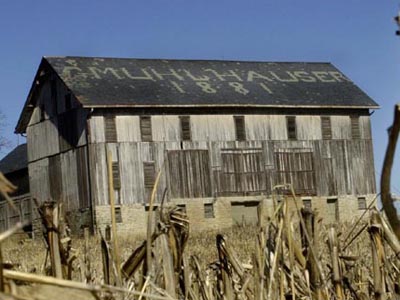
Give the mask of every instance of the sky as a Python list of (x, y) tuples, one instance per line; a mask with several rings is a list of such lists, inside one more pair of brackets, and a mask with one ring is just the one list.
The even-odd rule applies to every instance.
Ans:
[[(393, 19), (400, 9), (400, 1), (354, 0), (338, 0), (334, 1), (318, 0), (249, 0), (245, 1), (227, 0), (153, 0), (133, 1), (74, 0), (64, 1), (0, 0), (0, 110), (6, 117), (6, 127), (0, 129), (0, 135), (6, 136), (11, 142), (11, 148), (1, 150), (0, 158), (25, 139), (13, 132), (42, 56), (89, 56), (143, 58), (246, 60), (267, 61), (314, 61), (331, 62), (381, 106), (372, 116), (376, 176), (379, 178), (387, 142), (387, 129), (392, 123), (394, 105), (400, 101), (400, 37), (395, 35), (397, 27)], [(400, 149), (397, 153), (392, 178), (392, 190), (400, 195)]]

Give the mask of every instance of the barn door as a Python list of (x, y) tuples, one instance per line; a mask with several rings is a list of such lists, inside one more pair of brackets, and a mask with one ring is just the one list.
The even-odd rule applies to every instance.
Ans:
[(220, 193), (224, 195), (237, 195), (235, 194), (243, 195), (259, 193), (266, 190), (266, 182), (263, 158), (261, 149), (221, 149), (221, 156), (222, 164), (220, 182)]
[(276, 167), (275, 184), (292, 184), (295, 193), (301, 195), (312, 195), (316, 194), (315, 177), (313, 154), (312, 149), (299, 148), (290, 149), (280, 149), (275, 152), (275, 163)]
[(209, 155), (208, 150), (174, 150), (172, 151), (168, 151), (168, 165), (170, 192), (172, 198), (192, 198), (211, 197), (212, 195)]

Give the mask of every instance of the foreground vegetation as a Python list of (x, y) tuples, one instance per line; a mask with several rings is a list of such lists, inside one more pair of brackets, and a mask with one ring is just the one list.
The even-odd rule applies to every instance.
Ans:
[[(60, 293), (59, 289), (66, 283), (54, 281), (50, 286), (57, 286), (49, 291), (37, 286), (43, 286), (42, 278), (49, 278), (42, 275), (52, 276), (84, 283), (78, 287), (80, 299), (112, 298), (123, 299), (141, 299), (145, 296), (149, 299), (345, 299), (389, 299), (398, 295), (399, 286), (400, 262), (394, 253), (399, 253), (400, 244), (383, 216), (373, 208), (369, 208), (363, 219), (356, 219), (353, 223), (322, 227), (321, 222), (311, 210), (299, 209), (295, 215), (288, 213), (286, 203), (293, 200), (289, 198), (281, 203), (275, 215), (262, 227), (236, 227), (225, 231), (189, 232), (189, 222), (184, 214), (175, 208), (164, 213), (158, 226), (150, 237), (124, 235), (119, 237), (117, 245), (99, 235), (85, 238), (72, 238), (63, 236), (60, 231), (59, 242), (61, 277), (57, 275), (54, 264), (57, 263), (51, 250), (51, 241), (42, 239), (27, 240), (8, 239), (2, 243), (5, 266), (19, 272), (19, 282), (31, 283), (15, 290), (15, 300), (21, 295), (28, 299), (51, 299), (52, 293)], [(67, 299), (75, 295), (65, 294), (58, 299)], [(89, 290), (88, 294), (83, 294), (84, 286)], [(31, 279), (32, 273), (42, 276)], [(15, 282), (10, 278), (6, 282)], [(147, 246), (146, 240), (152, 242)], [(152, 255), (147, 255), (149, 249)]]

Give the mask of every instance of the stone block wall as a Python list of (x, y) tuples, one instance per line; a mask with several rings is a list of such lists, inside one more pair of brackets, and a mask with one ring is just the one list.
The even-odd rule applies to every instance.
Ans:
[[(263, 196), (253, 196), (249, 197), (228, 197), (193, 199), (177, 199), (168, 203), (167, 206), (173, 206), (177, 205), (181, 207), (185, 210), (190, 222), (190, 230), (195, 231), (213, 229), (231, 228), (235, 223), (232, 217), (232, 203), (256, 203), (257, 217), (261, 225), (264, 226), (268, 217), (271, 217), (276, 209), (278, 203), (273, 201), (272, 198)], [(304, 200), (310, 200), (312, 210), (316, 211), (323, 224), (351, 221), (360, 216), (365, 210), (359, 209), (357, 196), (346, 196), (328, 197), (298, 197), (296, 201), (299, 208), (303, 207)], [(122, 233), (140, 235), (146, 235), (148, 208), (142, 204), (136, 204), (134, 205), (125, 205), (117, 206), (117, 232)], [(104, 231), (105, 227), (111, 224), (111, 212), (109, 206), (97, 206), (95, 209), (95, 219), (96, 228)], [(77, 212), (69, 215), (69, 221), (74, 220), (71, 228), (74, 232), (79, 231), (87, 224), (90, 223), (90, 214), (88, 210), (84, 212)], [(288, 209), (292, 218), (297, 219), (296, 209), (293, 199), (287, 198), (288, 204)], [(367, 207), (374, 199), (376, 195), (364, 195)], [(212, 212), (210, 215), (210, 210), (207, 211), (206, 205), (208, 205), (208, 210), (212, 205)]]

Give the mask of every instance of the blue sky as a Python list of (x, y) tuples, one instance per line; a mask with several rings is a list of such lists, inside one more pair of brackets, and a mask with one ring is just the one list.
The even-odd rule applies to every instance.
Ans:
[[(387, 141), (386, 129), (392, 121), (394, 104), (400, 101), (400, 37), (395, 36), (396, 25), (393, 20), (400, 7), (400, 1), (352, 0), (338, 0), (334, 1), (314, 0), (237, 1), (214, 0), (201, 1), (181, 0), (111, 1), (93, 0), (47, 1), (16, 0), (2, 1), (0, 9), (0, 110), (6, 115), (8, 124), (3, 133), (12, 141), (12, 147), (25, 140), (13, 134), (14, 129), (40, 60), (42, 56), (68, 55), (155, 58), (216, 59), (275, 61), (330, 61), (349, 77), (383, 107), (372, 115), (376, 170), (379, 177)], [(400, 170), (395, 170), (392, 179), (394, 191), (400, 195)], [(0, 153), (0, 157), (4, 156), (9, 149)], [(394, 168), (398, 168), (399, 154)]]

